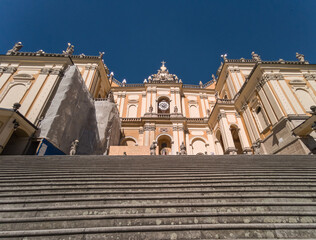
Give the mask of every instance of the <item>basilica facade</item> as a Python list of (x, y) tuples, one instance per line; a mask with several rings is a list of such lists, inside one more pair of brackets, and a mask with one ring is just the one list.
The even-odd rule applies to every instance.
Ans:
[[(157, 72), (138, 84), (128, 84), (126, 80), (120, 81), (116, 80), (102, 60), (102, 53), (98, 56), (74, 55), (72, 44), (61, 54), (48, 54), (40, 50), (33, 53), (20, 52), (19, 44), (0, 57), (0, 151), (9, 153), (14, 146), (20, 145), (20, 155), (30, 151), (30, 147), (37, 148), (41, 137), (38, 133), (41, 128), (41, 122), (47, 118), (47, 113), (57, 101), (52, 101), (57, 92), (62, 91), (67, 95), (67, 88), (57, 88), (63, 80), (66, 69), (73, 65), (76, 69), (83, 87), (83, 93), (87, 92), (87, 99), (92, 102), (112, 101), (116, 107), (120, 126), (120, 134), (119, 141), (109, 141), (105, 154), (114, 155), (147, 155), (151, 154), (168, 155), (186, 154), (190, 155), (255, 154), (313, 154), (316, 148), (315, 140), (316, 104), (316, 65), (308, 63), (302, 54), (297, 54), (297, 61), (263, 61), (259, 55), (253, 52), (250, 59), (228, 59), (225, 54), (216, 75), (207, 83), (200, 82), (195, 85), (186, 84), (175, 74), (168, 71), (166, 63), (162, 62)], [(87, 133), (83, 125), (88, 124), (83, 121), (79, 123), (81, 131), (77, 133), (69, 132), (69, 136), (78, 139), (80, 149), (80, 137)], [(47, 141), (62, 152), (68, 154), (53, 137), (47, 137)], [(82, 108), (87, 100), (77, 101), (73, 108)], [(69, 119), (77, 117), (70, 113), (64, 115)], [(96, 115), (103, 108), (95, 108)], [(72, 98), (81, 99), (75, 93)]]

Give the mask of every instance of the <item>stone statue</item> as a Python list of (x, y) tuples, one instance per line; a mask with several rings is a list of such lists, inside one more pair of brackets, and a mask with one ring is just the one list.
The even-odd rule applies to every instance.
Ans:
[(258, 62), (262, 60), (261, 59), (260, 56), (253, 51), (251, 54), (252, 55), (252, 59)]
[(156, 155), (156, 146), (155, 141), (151, 144), (150, 149), (150, 155)]
[(106, 53), (104, 52), (99, 52), (99, 58), (102, 59), (104, 54)]
[(260, 155), (260, 142), (256, 142), (258, 143), (254, 143), (252, 147), (253, 147), (254, 153), (254, 155)]
[(215, 82), (216, 82), (216, 78), (214, 74), (212, 74), (212, 81)]
[(74, 45), (71, 45), (71, 43), (68, 43), (68, 46), (65, 52), (64, 50), (63, 53), (65, 55), (72, 55), (74, 51)]
[(114, 96), (112, 92), (113, 91), (109, 91), (109, 92), (107, 96), (107, 101), (110, 102), (114, 103)]
[(176, 105), (174, 108), (174, 113), (178, 113), (178, 107)]
[(153, 111), (153, 107), (154, 106), (150, 105), (149, 110), (150, 113), (154, 112)]
[(165, 148), (164, 147), (161, 151), (161, 155), (169, 155), (167, 153), (167, 149)]
[(302, 54), (298, 54), (300, 53), (296, 52), (296, 57), (299, 61), (300, 62), (304, 63), (305, 61), (305, 56)]
[(19, 51), (20, 51), (20, 50), (23, 46), (21, 42), (17, 42), (13, 47), (13, 48), (7, 51), (6, 55), (11, 55)]
[(227, 54), (225, 54), (221, 55), (221, 56), (226, 63), (227, 59)]
[(42, 50), (38, 50), (36, 53), (36, 56), (40, 56), (45, 54), (45, 52), (41, 49)]
[(199, 83), (200, 88), (204, 87), (203, 86), (203, 84), (201, 80)]
[(77, 147), (78, 147), (79, 139), (78, 141), (77, 139), (73, 141), (70, 148), (70, 155), (76, 155)]
[(123, 79), (122, 84), (123, 87), (127, 86), (126, 85), (126, 81), (127, 83), (126, 79)]
[(187, 155), (186, 148), (185, 144), (184, 143), (183, 141), (182, 144), (180, 146), (180, 155)]

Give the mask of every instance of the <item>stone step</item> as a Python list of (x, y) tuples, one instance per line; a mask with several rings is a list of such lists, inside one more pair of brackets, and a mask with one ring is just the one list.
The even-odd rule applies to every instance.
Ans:
[(86, 239), (202, 239), (235, 238), (252, 238), (256, 239), (271, 238), (295, 238), (299, 236), (302, 238), (316, 238), (316, 224), (312, 223), (308, 224), (288, 223), (277, 223), (275, 224), (194, 224), (172, 225), (131, 226), (113, 227), (78, 228), (49, 229), (41, 230), (9, 231), (4, 231), (0, 232), (0, 238), (11, 238), (18, 239), (31, 237), (33, 239), (80, 239), (80, 237)]
[(166, 225), (199, 224), (229, 224), (244, 223), (248, 224), (269, 223), (316, 223), (316, 212), (272, 212), (258, 213), (254, 212), (246, 213), (218, 213), (183, 213), (137, 214), (114, 215), (116, 214), (100, 215), (66, 216), (50, 217), (10, 218), (12, 219), (4, 218), (0, 219), (0, 231), (7, 231), (29, 230), (44, 229), (57, 229), (66, 226), (69, 228), (75, 228), (82, 227), (86, 228), (97, 227), (126, 226)]
[(57, 206), (68, 206), (66, 205), (82, 206), (100, 204), (119, 204), (123, 205), (134, 204), (148, 204), (161, 203), (159, 204), (168, 203), (186, 203), (190, 204), (195, 203), (225, 203), (246, 202), (250, 204), (250, 207), (252, 203), (281, 202), (295, 203), (298, 202), (311, 203), (315, 202), (316, 198), (315, 196), (290, 196), (292, 195), (284, 196), (269, 196), (265, 197), (262, 195), (256, 196), (239, 194), (241, 195), (231, 196), (220, 195), (216, 196), (186, 195), (161, 196), (123, 197), (119, 196), (113, 197), (109, 196), (105, 197), (91, 196), (78, 198), (52, 198), (50, 199), (46, 198), (38, 199), (0, 200), (0, 207), (34, 207)]
[(235, 213), (244, 212), (256, 212), (260, 213), (267, 212), (291, 211), (312, 212), (316, 212), (316, 202), (225, 202), (212, 202), (201, 203), (191, 202), (193, 203), (186, 202), (180, 203), (172, 202), (170, 203), (141, 203), (119, 204), (114, 204), (78, 205), (72, 204), (56, 206), (49, 205), (47, 206), (36, 206), (30, 207), (20, 206), (14, 207), (10, 206), (6, 207), (1, 207), (0, 212), (0, 217), (3, 218), (30, 217), (41, 217), (64, 216), (96, 215), (118, 214), (153, 213), (176, 213), (199, 212), (237, 212)]

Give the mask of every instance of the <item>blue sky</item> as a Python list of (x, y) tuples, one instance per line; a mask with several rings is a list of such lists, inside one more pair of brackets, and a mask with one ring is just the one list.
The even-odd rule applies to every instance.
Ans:
[(316, 63), (316, 0), (266, 0), (262, 1), (250, 0), (213, 1), (209, 0), (177, 0), (161, 1), (139, 0), (121, 1), (91, 0), (87, 1), (79, 0), (74, 1), (60, 0), (22, 0), (0, 0), (0, 53), (3, 54), (19, 40), (24, 44), (22, 51), (35, 51), (42, 49), (46, 52), (61, 53), (67, 46), (67, 41), (75, 45), (75, 54), (98, 55), (99, 51), (105, 51), (104, 61), (118, 80), (127, 79), (127, 83), (141, 82), (160, 67), (162, 59), (166, 61), (170, 72), (176, 74), (186, 83), (198, 84), (199, 80), (205, 83), (211, 79), (211, 74), (215, 73), (221, 62), (220, 54), (228, 53), (228, 58), (251, 58), (251, 51), (255, 51), (265, 60), (277, 60), (281, 58), (287, 60), (296, 60), (295, 53), (299, 52), (305, 54), (306, 59), (311, 63)]

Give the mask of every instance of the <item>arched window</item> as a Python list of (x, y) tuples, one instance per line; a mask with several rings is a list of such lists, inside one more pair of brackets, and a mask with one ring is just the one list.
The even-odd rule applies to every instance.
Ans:
[(190, 105), (189, 111), (191, 119), (192, 118), (199, 118), (200, 116), (199, 111), (196, 105)]
[(27, 90), (27, 86), (26, 86), (23, 84), (17, 84), (10, 87), (10, 88), (5, 95), (2, 100), (0, 104), (1, 107), (6, 108), (12, 108), (14, 103), (19, 102), (20, 102), (24, 95)]
[(307, 91), (300, 88), (295, 91), (295, 92), (299, 100), (303, 107), (304, 107), (305, 111), (311, 111), (310, 108), (313, 105), (315, 105), (315, 103), (311, 96), (310, 95), (308, 91), (307, 93)]
[(255, 109), (256, 119), (258, 120), (258, 124), (261, 132), (265, 130), (269, 125), (269, 122), (266, 116), (264, 111), (261, 106), (259, 106)]
[(130, 105), (128, 108), (128, 112), (127, 117), (132, 118), (136, 118), (137, 116), (137, 106), (135, 105)]

